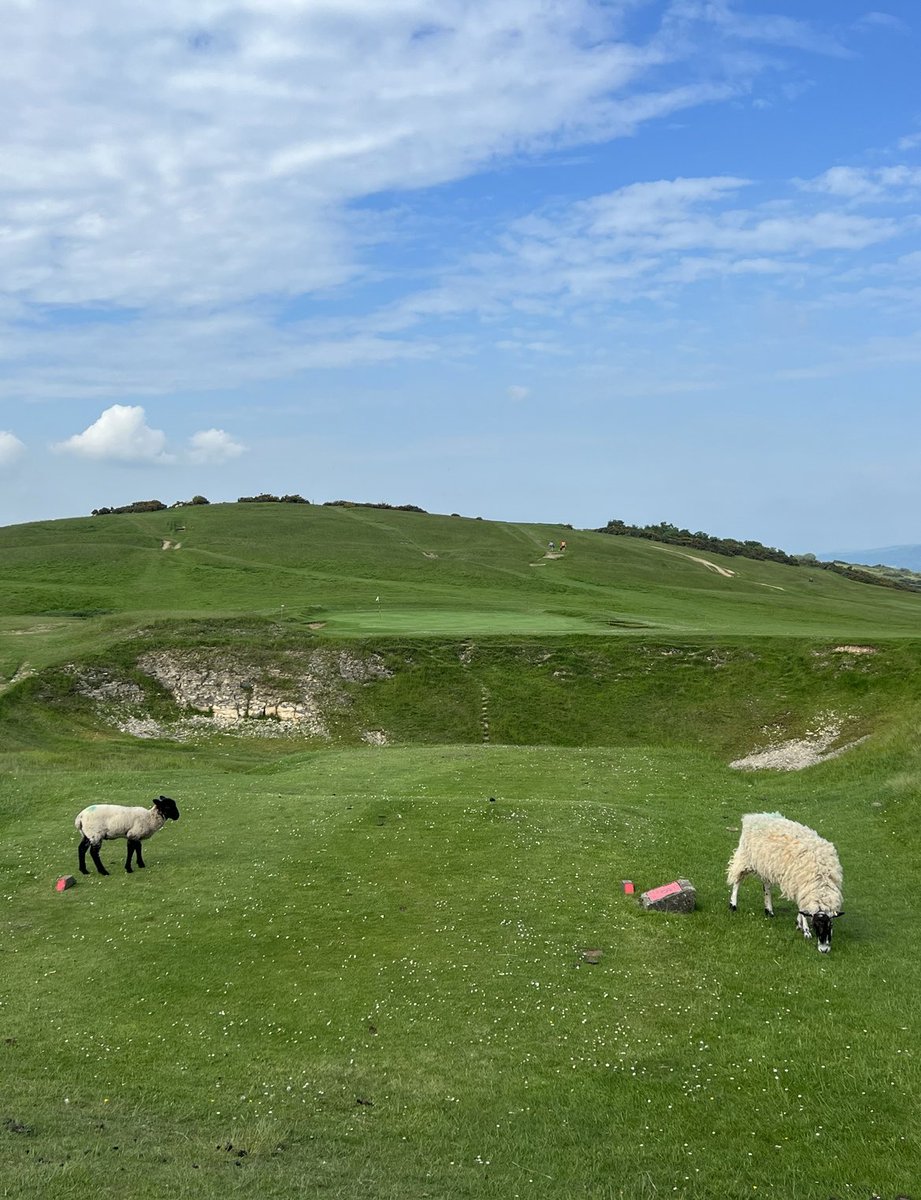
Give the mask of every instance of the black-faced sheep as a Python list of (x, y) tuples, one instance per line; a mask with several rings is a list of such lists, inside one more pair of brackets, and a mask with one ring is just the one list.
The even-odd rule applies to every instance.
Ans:
[(736, 911), (739, 883), (748, 875), (757, 875), (763, 883), (765, 914), (774, 917), (770, 888), (777, 885), (785, 897), (798, 905), (796, 925), (808, 939), (815, 934), (819, 951), (827, 954), (831, 947), (833, 919), (842, 912), (842, 870), (835, 847), (810, 828), (774, 812), (743, 815), (739, 844), (728, 865), (727, 881), (731, 888), (730, 909)]
[(136, 865), (142, 869), (145, 865), (141, 852), (141, 843), (159, 830), (168, 819), (179, 820), (179, 811), (175, 801), (168, 797), (160, 796), (154, 800), (151, 808), (96, 804), (84, 808), (75, 818), (75, 827), (84, 835), (78, 847), (79, 868), (81, 873), (87, 874), (86, 853), (88, 848), (98, 872), (103, 875), (109, 874), (99, 856), (99, 847), (104, 840), (127, 838), (127, 855), (125, 870), (132, 873), (132, 856), (136, 856)]

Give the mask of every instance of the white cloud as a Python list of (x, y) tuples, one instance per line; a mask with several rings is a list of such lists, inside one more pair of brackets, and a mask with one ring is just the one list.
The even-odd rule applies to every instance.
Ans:
[[(561, 228), (542, 232), (559, 214), (541, 213), (498, 234), (485, 205), (477, 235), (493, 254), (447, 268), (444, 249), (413, 259), (414, 234), (429, 222), (425, 189), (553, 150), (635, 134), (644, 124), (703, 104), (749, 99), (755, 77), (783, 78), (788, 58), (775, 47), (838, 55), (840, 43), (804, 21), (768, 15), (741, 15), (725, 0), (441, 0), (210, 0), (194, 12), (178, 0), (141, 0), (115, 8), (103, 0), (84, 0), (50, 21), (41, 5), (22, 4), (7, 32), (0, 151), (7, 169), (0, 185), (0, 362), (0, 397), (112, 400), (289, 378), (303, 371), (435, 357), (443, 346), (442, 324), (475, 311), (538, 313), (564, 295), (574, 303), (656, 296), (710, 274), (782, 274), (795, 257), (869, 245), (890, 235), (887, 223), (832, 213), (727, 211), (727, 203), (759, 185), (730, 177), (652, 181), (560, 209)], [(62, 443), (74, 453), (104, 455), (123, 442), (135, 461), (165, 461), (154, 429), (119, 438), (108, 426)], [(383, 279), (403, 298), (387, 309), (324, 324), (309, 308), (336, 290), (337, 311), (357, 312), (363, 301), (358, 285)], [(409, 251), (388, 274), (384, 245), (399, 240)], [(541, 330), (534, 345), (554, 340)]]
[(97, 420), (84, 431), (54, 446), (55, 451), (70, 453), (91, 459), (130, 462), (164, 463), (173, 461), (172, 456), (166, 453), (166, 435), (161, 431), (150, 428), (147, 424), (143, 407), (116, 404), (105, 410)]
[(709, 26), (729, 41), (754, 42), (791, 48), (838, 57), (846, 56), (848, 51), (838, 38), (802, 20), (777, 14), (744, 14), (736, 11), (730, 0), (672, 0), (668, 18), (679, 26), (699, 22)]
[(8, 466), (20, 458), (25, 451), (25, 444), (13, 434), (7, 431), (0, 431), (0, 467)]
[(440, 287), (403, 301), (390, 312), (391, 330), (438, 318), (449, 319), (465, 311), (482, 313), (494, 321), (504, 313), (519, 312), (556, 321), (566, 310), (604, 306), (608, 312), (643, 299), (671, 303), (682, 289), (708, 278), (744, 277), (799, 282), (810, 273), (820, 276), (830, 255), (856, 253), (897, 238), (908, 226), (890, 216), (868, 216), (830, 206), (816, 208), (813, 200), (797, 204), (787, 197), (740, 208), (738, 193), (751, 186), (748, 181), (729, 177), (649, 181), (566, 205), (557, 204), (511, 224), (497, 239), (494, 250), (479, 253), (462, 269), (445, 278)]
[(510, 385), (507, 390), (509, 397), (516, 402), (524, 401), (530, 394), (530, 388), (520, 385)]
[(665, 52), (622, 40), (619, 5), (604, 7), (588, 0), (443, 1), (434, 12), (429, 1), (290, 3), (280, 0), (211, 0), (192, 29), (187, 6), (144, 0), (114, 10), (103, 0), (85, 0), (76, 14), (52, 25), (39, 7), (25, 6), (9, 28), (0, 145), (9, 184), (0, 190), (5, 236), (0, 246), (0, 272), (10, 293), (40, 304), (210, 305), (270, 294), (299, 294), (342, 284), (358, 271), (356, 247), (373, 228), (373, 217), (349, 212), (350, 202), (391, 189), (406, 191), (457, 179), (509, 155), (628, 132), (660, 114), (703, 102), (717, 94), (705, 80), (653, 86), (651, 74)]
[(910, 26), (900, 18), (892, 14), (880, 11), (869, 11), (855, 21), (854, 28), (861, 31), (869, 29), (884, 29), (899, 33), (910, 33)]
[[(114, 7), (105, 0), (82, 0), (77, 11), (51, 23), (41, 5), (24, 5), (6, 31), (0, 148), (9, 182), (0, 192), (4, 237), (0, 245), (0, 278), (18, 300), (42, 305), (215, 306), (273, 295), (299, 295), (339, 286), (361, 274), (364, 245), (385, 233), (372, 205), (358, 214), (353, 203), (391, 191), (408, 192), (465, 177), (509, 157), (632, 134), (643, 124), (681, 110), (743, 94), (760, 68), (751, 42), (827, 48), (805, 23), (783, 18), (741, 18), (722, 3), (669, 5), (689, 14), (679, 34), (669, 17), (643, 40), (629, 40), (624, 30), (635, 0), (440, 0), (301, 2), (286, 0), (210, 0), (191, 23), (187, 4), (150, 0)], [(736, 64), (701, 53), (709, 29), (750, 43)]]
[(860, 168), (844, 166), (833, 167), (811, 180), (803, 181), (800, 185), (806, 190), (826, 193), (833, 196), (859, 201), (897, 201), (912, 199), (921, 188), (921, 168), (901, 164), (877, 168)]
[(223, 430), (214, 428), (195, 433), (189, 440), (189, 458), (193, 463), (204, 464), (219, 464), (232, 460), (244, 453), (245, 447)]

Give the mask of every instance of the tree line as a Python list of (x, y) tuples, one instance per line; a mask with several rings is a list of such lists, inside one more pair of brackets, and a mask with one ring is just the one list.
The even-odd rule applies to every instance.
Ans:
[[(180, 500), (168, 505), (157, 499), (136, 501), (128, 505), (112, 507), (106, 506), (91, 510), (93, 516), (116, 514), (153, 512), (199, 505), (206, 505), (211, 502), (203, 495), (197, 495), (189, 500)], [(349, 500), (324, 501), (322, 506), (343, 507), (353, 507), (426, 513), (425, 509), (411, 504), (395, 505), (387, 503), (358, 502)], [(274, 495), (267, 492), (252, 496), (242, 496), (237, 499), (236, 503), (275, 503), (310, 504), (311, 502), (298, 494)]]
[(776, 548), (766, 546), (755, 540), (740, 541), (736, 539), (716, 537), (701, 531), (692, 532), (667, 522), (642, 526), (630, 525), (619, 519), (613, 519), (595, 532), (643, 538), (660, 542), (680, 545), (713, 553), (779, 562), (789, 565), (798, 565), (800, 559)]
[(716, 537), (702, 531), (693, 532), (664, 521), (642, 526), (631, 525), (619, 519), (611, 519), (606, 525), (593, 532), (641, 538), (729, 556), (739, 556), (756, 560), (771, 561), (793, 566), (805, 566), (838, 574), (854, 581), (901, 590), (921, 591), (918, 583), (906, 578), (884, 576), (847, 563), (821, 561), (813, 554), (791, 555), (782, 550), (764, 545), (758, 541)]

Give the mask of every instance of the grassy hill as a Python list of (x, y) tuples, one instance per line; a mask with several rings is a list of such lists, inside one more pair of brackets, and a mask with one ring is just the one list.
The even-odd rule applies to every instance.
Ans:
[[(765, 1196), (801, 1200), (912, 1194), (921, 1164), (909, 1117), (921, 1100), (910, 1003), (921, 984), (921, 937), (913, 911), (919, 881), (919, 596), (791, 566), (681, 553), (674, 547), (547, 526), (502, 524), (382, 510), (275, 505), (220, 505), (0, 529), (0, 957), (0, 1196), (271, 1196), (641, 1200)], [(826, 958), (793, 933), (794, 906), (775, 897), (778, 920), (764, 920), (757, 884), (745, 884), (739, 914), (728, 915), (724, 874), (742, 811), (779, 809), (835, 840), (845, 868), (846, 910)], [(88, 802), (145, 803), (160, 792), (176, 797), (183, 815), (146, 845), (147, 870), (123, 873), (123, 841), (102, 847), (111, 877), (89, 876), (57, 895), (54, 878), (76, 869), (74, 814)], [(846, 753), (799, 772), (731, 770), (732, 758), (834, 721)], [(644, 914), (620, 886), (629, 877), (641, 890), (680, 876), (698, 885), (698, 911), (688, 918)], [(245, 717), (221, 727), (201, 708), (208, 689), (243, 706)], [(254, 713), (259, 697), (309, 711), (304, 726)]]
[[(901, 593), (862, 587), (827, 572), (745, 559), (689, 553), (675, 547), (551, 526), (502, 523), (364, 508), (250, 504), (204, 506), (158, 513), (111, 516), (29, 524), (0, 530), (4, 569), (0, 590), (4, 618), (39, 617), (59, 632), (67, 620), (114, 617), (146, 620), (155, 615), (284, 614), (289, 618), (323, 616), (334, 633), (545, 633), (655, 630), (681, 635), (914, 636), (918, 633), (921, 599)], [(548, 542), (568, 541), (565, 555), (548, 555)]]

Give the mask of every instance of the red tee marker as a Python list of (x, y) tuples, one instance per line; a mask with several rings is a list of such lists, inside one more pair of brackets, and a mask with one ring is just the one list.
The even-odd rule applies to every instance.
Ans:
[(635, 890), (633, 881), (629, 880), (622, 880), (623, 890), (625, 894), (630, 895), (634, 894)]
[(76, 885), (76, 879), (70, 875), (58, 877), (55, 886), (55, 890), (58, 892), (62, 892)]

